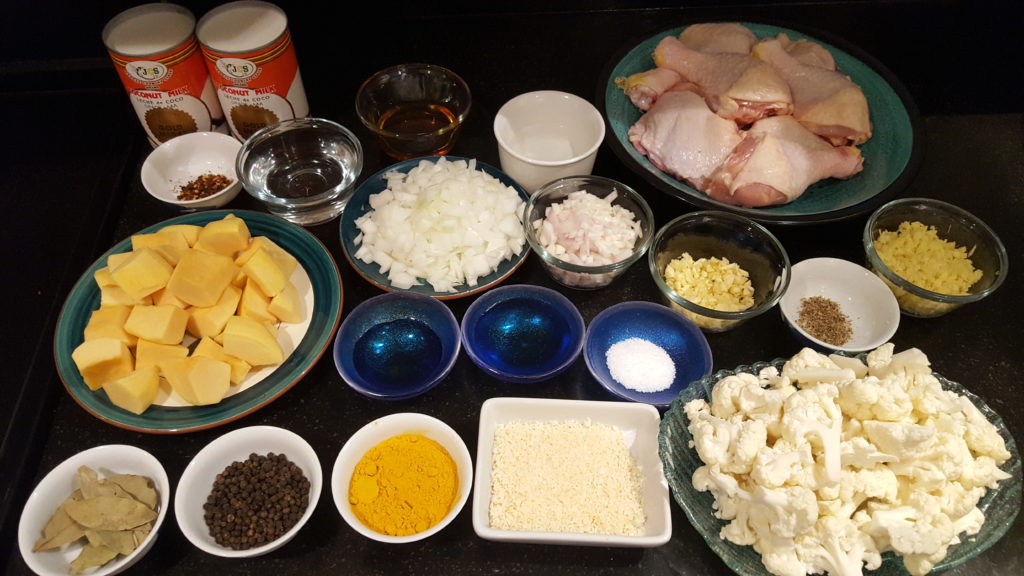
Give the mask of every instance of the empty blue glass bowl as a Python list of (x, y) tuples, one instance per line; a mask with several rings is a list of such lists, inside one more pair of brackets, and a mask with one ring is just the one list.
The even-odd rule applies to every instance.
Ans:
[(537, 286), (519, 284), (497, 287), (486, 292), (469, 306), (462, 319), (462, 341), (467, 353), (475, 364), (490, 376), (506, 382), (519, 383), (540, 382), (554, 377), (569, 368), (581, 352), (585, 327), (581, 314), (570, 300), (555, 290)]
[[(661, 304), (645, 301), (627, 301), (612, 306), (597, 314), (590, 323), (587, 329), (583, 354), (588, 368), (595, 379), (612, 394), (623, 399), (666, 407), (691, 383), (700, 380), (712, 372), (712, 353), (706, 338), (700, 328), (684, 316)], [(666, 352), (675, 367), (675, 376), (670, 386), (664, 390), (647, 392), (628, 387), (614, 378), (608, 364), (607, 351), (615, 344), (631, 338), (638, 338), (654, 344)], [(642, 358), (635, 361), (642, 363)]]
[(457, 358), (461, 346), (459, 325), (450, 309), (442, 302), (432, 297), (409, 292), (392, 292), (373, 297), (359, 304), (342, 322), (334, 343), (334, 359), (337, 370), (348, 385), (361, 394), (372, 398), (392, 400), (407, 399), (424, 393), (434, 387), (449, 374)]

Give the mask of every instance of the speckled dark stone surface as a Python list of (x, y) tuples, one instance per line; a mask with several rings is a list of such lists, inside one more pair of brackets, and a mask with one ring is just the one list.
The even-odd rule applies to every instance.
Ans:
[[(580, 7), (538, 8), (530, 1), (515, 8), (448, 5), (427, 15), (424, 2), (411, 7), (383, 4), (364, 7), (386, 20), (355, 18), (342, 4), (280, 3), (289, 14), (312, 113), (342, 122), (368, 144), (363, 178), (389, 164), (355, 118), (352, 100), (360, 82), (379, 68), (405, 61), (430, 61), (460, 72), (474, 91), (474, 108), (453, 153), (499, 165), (491, 125), (496, 110), (513, 95), (536, 89), (565, 90), (594, 99), (602, 70), (617, 51), (648, 34), (692, 21), (710, 19), (762, 21), (827, 32), (850, 41), (886, 64), (905, 84), (921, 110), (923, 151), (921, 170), (901, 196), (928, 196), (947, 200), (981, 217), (1000, 235), (1011, 257), (1006, 284), (990, 297), (935, 320), (904, 318), (893, 340), (898, 348), (917, 347), (929, 354), (935, 369), (979, 394), (1003, 417), (1017, 440), (1024, 438), (1024, 408), (1020, 402), (1020, 348), (1024, 331), (1019, 299), (1024, 267), (1024, 107), (1012, 64), (1021, 44), (1011, 38), (1008, 10), (967, 2), (732, 4), (727, 9), (696, 1), (687, 8), (607, 2)], [(0, 414), (6, 425), (0, 465), (1, 514), (0, 573), (29, 574), (14, 541), (20, 509), (32, 486), (52, 467), (76, 452), (101, 444), (127, 442), (159, 457), (174, 484), (195, 452), (228, 430), (256, 424), (282, 426), (302, 435), (317, 451), (327, 474), (346, 439), (370, 419), (405, 410), (439, 417), (461, 434), (474, 455), (480, 404), (493, 396), (518, 396), (614, 400), (590, 377), (582, 358), (556, 379), (536, 385), (510, 385), (487, 377), (462, 353), (449, 377), (421, 397), (388, 403), (361, 396), (343, 383), (327, 353), (291, 391), (251, 416), (215, 429), (176, 436), (147, 435), (119, 429), (90, 416), (65, 393), (52, 364), (52, 332), (64, 296), (89, 263), (117, 240), (177, 213), (144, 194), (138, 171), (149, 149), (98, 38), (104, 21), (131, 2), (72, 7), (48, 37), (63, 36), (61, 50), (15, 28), (35, 29), (60, 3), (5, 3), (4, 37), (28, 43), (5, 52), (0, 61), (0, 104), (9, 112), (0, 162), (7, 218), (2, 234), (6, 323), (3, 329), (4, 393)], [(219, 573), (291, 575), (328, 574), (558, 574), (702, 575), (728, 573), (674, 503), (672, 540), (652, 550), (497, 544), (475, 536), (468, 506), (446, 530), (420, 543), (392, 547), (365, 539), (343, 524), (326, 489), (309, 524), (290, 544), (267, 556), (248, 560), (221, 559), (198, 551), (184, 538), (170, 514), (152, 551), (129, 573), (170, 575)], [(796, 343), (774, 310), (732, 332), (708, 335), (716, 369), (794, 354)], [(659, 300), (645, 265), (636, 265), (606, 290), (575, 291), (555, 285), (532, 256), (507, 282), (551, 287), (573, 299), (586, 322), (609, 305), (626, 300)], [(867, 215), (825, 225), (772, 228), (795, 261), (829, 255), (863, 263), (860, 238)], [(1024, 520), (1020, 516), (1000, 543), (953, 574), (1017, 575), (1024, 566)], [(603, 145), (593, 172), (630, 184), (648, 197), (659, 225), (693, 207), (651, 189)], [(342, 273), (345, 312), (380, 291), (360, 278), (344, 261), (336, 221), (309, 229), (329, 248)], [(473, 298), (447, 301), (458, 320)], [(260, 209), (248, 195), (241, 194), (229, 207)], [(182, 2), (199, 15), (217, 2)], [(998, 52), (1011, 55), (1001, 66)]]

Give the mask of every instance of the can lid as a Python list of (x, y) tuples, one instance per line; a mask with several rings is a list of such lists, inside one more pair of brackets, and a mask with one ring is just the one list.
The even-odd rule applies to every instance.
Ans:
[(225, 53), (245, 53), (265, 47), (279, 38), (287, 30), (287, 18), (283, 10), (274, 4), (259, 0), (241, 0), (221, 5), (209, 11), (201, 17), (196, 27), (196, 34), (201, 44), (215, 51)]
[(159, 54), (183, 44), (192, 36), (195, 26), (195, 18), (192, 12), (183, 6), (166, 3), (148, 3), (125, 10), (111, 18), (102, 30), (102, 40), (109, 51), (125, 56), (141, 57)]

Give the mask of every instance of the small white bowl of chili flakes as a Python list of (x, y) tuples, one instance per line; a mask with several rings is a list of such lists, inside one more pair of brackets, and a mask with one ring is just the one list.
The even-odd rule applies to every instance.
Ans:
[(235, 169), (235, 159), (242, 144), (234, 137), (216, 132), (195, 132), (176, 137), (163, 143), (151, 152), (144, 162), (141, 171), (142, 183), (149, 194), (160, 201), (187, 209), (204, 209), (221, 207), (234, 199), (242, 188)]
[(811, 258), (792, 265), (790, 285), (780, 302), (780, 308), (784, 321), (801, 343), (826, 353), (837, 351), (853, 353), (871, 350), (889, 341), (897, 330), (900, 318), (900, 310), (895, 297), (885, 284), (868, 269), (849, 261), (836, 258)]

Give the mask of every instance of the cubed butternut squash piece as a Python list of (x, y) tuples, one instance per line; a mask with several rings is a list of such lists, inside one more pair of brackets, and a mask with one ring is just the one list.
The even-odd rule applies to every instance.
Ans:
[(168, 292), (165, 288), (158, 291), (152, 295), (153, 304), (158, 305), (172, 305), (184, 309), (190, 308), (189, 304), (183, 301), (171, 292)]
[(166, 286), (174, 269), (156, 250), (149, 248), (144, 248), (131, 252), (131, 256), (118, 266), (110, 271), (115, 282), (132, 298), (138, 300), (150, 295)]
[(269, 312), (282, 322), (293, 323), (299, 323), (303, 321), (305, 317), (305, 304), (296, 287), (290, 281), (279, 294), (271, 299), (267, 309)]
[(160, 364), (161, 372), (171, 386), (173, 390), (187, 402), (194, 405), (208, 405), (220, 402), (230, 387), (230, 366), (225, 362), (202, 356), (191, 356), (184, 358), (168, 359)]
[(115, 286), (116, 284), (111, 273), (109, 266), (105, 266), (96, 271), (93, 276), (98, 288), (102, 289), (103, 287), (110, 286)]
[(179, 344), (183, 339), (189, 315), (185, 310), (173, 305), (154, 305), (150, 306), (134, 306), (125, 323), (125, 331), (140, 338), (163, 344)]
[(183, 234), (173, 231), (168, 232), (165, 228), (152, 233), (142, 234), (138, 234), (131, 236), (131, 242), (133, 251), (137, 251), (143, 248), (150, 248), (156, 250), (168, 263), (175, 265), (178, 261), (182, 253), (190, 248), (190, 247)]
[(137, 370), (126, 376), (105, 383), (103, 389), (112, 403), (117, 406), (136, 414), (142, 414), (151, 406), (159, 390), (159, 372), (156, 366), (148, 366)]
[(188, 309), (189, 317), (187, 327), (187, 331), (198, 338), (212, 337), (221, 333), (229, 318), (236, 313), (242, 293), (238, 288), (232, 285), (227, 285), (217, 303), (209, 307), (193, 307)]
[(141, 299), (135, 299), (130, 296), (120, 287), (115, 284), (113, 285), (105, 286), (100, 289), (101, 294), (100, 307), (117, 306), (124, 306), (131, 307), (137, 305), (150, 305), (153, 303), (151, 295)]
[(98, 338), (84, 341), (72, 351), (72, 358), (88, 387), (93, 390), (98, 390), (107, 382), (126, 376), (134, 370), (134, 360), (128, 347), (122, 340), (115, 338)]
[(163, 360), (174, 358), (182, 358), (189, 355), (189, 351), (186, 346), (179, 344), (163, 344), (154, 342), (144, 339), (139, 339), (135, 351), (135, 364), (136, 370), (146, 367), (158, 367)]
[(202, 227), (197, 225), (187, 224), (178, 224), (174, 225), (168, 225), (161, 229), (161, 230), (169, 233), (174, 232), (179, 234), (184, 237), (189, 247), (194, 246), (197, 240)]
[(124, 327), (132, 307), (123, 305), (113, 305), (100, 308), (92, 312), (89, 320), (84, 330), (84, 339), (88, 340), (100, 338), (115, 338), (121, 340), (130, 348), (136, 345), (137, 337), (125, 331)]
[(263, 236), (255, 236), (252, 240), (247, 248), (236, 257), (235, 263), (242, 267), (257, 250), (263, 249), (271, 255), (281, 268), (288, 278), (298, 266), (298, 262), (296, 258), (284, 249), (267, 237)]
[(207, 307), (216, 304), (225, 289), (231, 282), (238, 270), (231, 257), (192, 249), (182, 255), (167, 284), (167, 288), (173, 295), (192, 306)]
[(110, 254), (107, 260), (107, 267), (111, 270), (115, 269), (125, 262), (129, 258), (132, 256), (132, 251), (126, 251), (126, 252)]
[(210, 252), (234, 258), (237, 253), (245, 249), (249, 244), (251, 236), (245, 221), (233, 215), (228, 214), (225, 218), (207, 223), (200, 231), (194, 247), (200, 250)]
[(223, 347), (210, 338), (203, 338), (196, 346), (192, 354), (194, 356), (203, 356), (228, 363), (231, 368), (231, 375), (230, 380), (232, 385), (237, 385), (241, 383), (251, 370), (251, 365), (247, 362), (239, 358), (230, 355), (223, 351)]
[(242, 266), (243, 271), (249, 279), (255, 281), (266, 296), (271, 298), (280, 293), (289, 282), (289, 277), (267, 250), (260, 248), (255, 251)]
[(278, 364), (284, 361), (283, 351), (276, 338), (265, 325), (257, 320), (240, 316), (233, 316), (228, 322), (223, 333), (222, 345), (226, 353), (244, 360), (254, 366)]
[(268, 309), (270, 302), (270, 298), (264, 294), (262, 290), (253, 279), (250, 278), (241, 293), (241, 297), (238, 304), (237, 315), (254, 319), (264, 323), (277, 323), (278, 319), (274, 315), (270, 313)]

